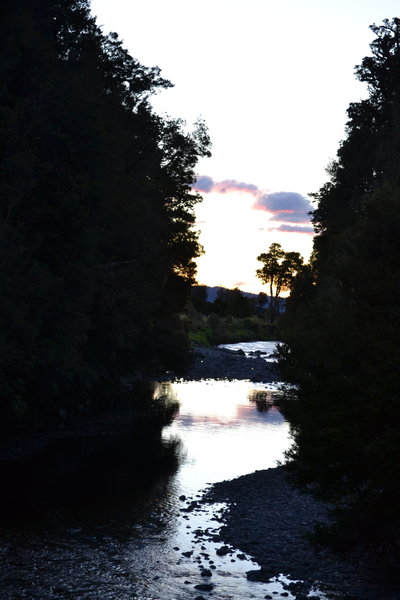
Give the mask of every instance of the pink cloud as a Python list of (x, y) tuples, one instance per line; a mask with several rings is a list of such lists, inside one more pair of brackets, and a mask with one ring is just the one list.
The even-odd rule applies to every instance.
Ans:
[(256, 185), (237, 181), (235, 180), (225, 180), (218, 182), (214, 181), (211, 177), (204, 175), (198, 177), (193, 187), (194, 190), (204, 193), (216, 192), (216, 193), (245, 192), (257, 197), (261, 192)]
[(259, 195), (254, 205), (254, 209), (266, 211), (273, 214), (271, 220), (276, 221), (280, 221), (292, 223), (310, 223), (310, 217), (309, 213), (312, 211), (312, 206), (309, 200), (302, 195), (296, 192), (276, 192)]
[(240, 281), (233, 284), (234, 289), (235, 288), (237, 288), (246, 287), (247, 283), (248, 282), (242, 281)]
[(214, 181), (212, 177), (205, 175), (198, 177), (193, 189), (199, 192), (207, 194), (212, 192), (217, 193), (224, 194), (232, 192), (244, 192), (256, 198), (252, 209), (268, 212), (271, 216), (269, 220), (285, 223), (275, 230), (289, 232), (298, 232), (312, 234), (313, 230), (310, 224), (310, 213), (314, 210), (308, 198), (297, 192), (287, 192), (283, 191), (270, 193), (260, 189), (257, 185), (233, 180)]

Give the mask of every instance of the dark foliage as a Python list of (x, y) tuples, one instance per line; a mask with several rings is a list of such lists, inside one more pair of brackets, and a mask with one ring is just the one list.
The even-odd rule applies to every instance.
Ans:
[(205, 315), (213, 313), (220, 316), (229, 316), (239, 318), (246, 318), (256, 313), (256, 307), (252, 297), (248, 297), (237, 288), (231, 289), (219, 287), (217, 293), (213, 302), (207, 300), (207, 286), (199, 286), (197, 285), (192, 287), (191, 294), (191, 300), (195, 309)]
[(238, 318), (250, 317), (253, 312), (250, 300), (237, 288), (232, 289), (220, 288), (214, 301), (212, 304), (212, 312), (221, 316), (230, 316)]
[(149, 95), (172, 85), (160, 76), (159, 68), (147, 68), (137, 62), (123, 47), (116, 34), (104, 35), (95, 23), (86, 0), (16, 0), (2, 9), (0, 68), (0, 408), (3, 427), (26, 421), (32, 424), (63, 406), (74, 408), (77, 396), (120, 377), (122, 373), (167, 367), (184, 356), (188, 343), (179, 326), (178, 314), (188, 295), (195, 271), (194, 258), (202, 252), (192, 227), (194, 220), (193, 208), (200, 198), (191, 192), (197, 158), (209, 154), (209, 140), (203, 123), (197, 123), (192, 134), (186, 133), (182, 121), (162, 119), (151, 110)]
[(319, 203), (313, 217), (317, 233), (312, 261), (296, 278), (293, 292), (288, 302), (282, 364), (294, 382), (300, 385), (299, 392), (286, 400), (286, 410), (291, 420), (296, 444), (289, 454), (292, 468), (301, 480), (312, 484), (315, 491), (336, 505), (336, 526), (332, 529), (334, 543), (347, 544), (350, 540), (365, 539), (378, 541), (377, 547), (387, 552), (386, 560), (393, 565), (400, 556), (400, 520), (398, 508), (399, 487), (400, 439), (398, 432), (400, 416), (399, 386), (400, 378), (398, 366), (400, 330), (400, 175), (400, 19), (394, 19), (372, 27), (377, 39), (371, 44), (372, 52), (356, 69), (357, 77), (369, 85), (369, 98), (351, 105), (348, 111), (347, 136), (339, 148), (337, 160), (329, 169), (330, 181), (315, 195)]
[(267, 253), (263, 253), (256, 258), (264, 265), (256, 271), (256, 275), (264, 284), (269, 286), (269, 308), (270, 324), (273, 325), (279, 312), (280, 298), (281, 292), (291, 290), (295, 275), (300, 272), (303, 266), (303, 259), (298, 252), (285, 252), (279, 243), (272, 243)]

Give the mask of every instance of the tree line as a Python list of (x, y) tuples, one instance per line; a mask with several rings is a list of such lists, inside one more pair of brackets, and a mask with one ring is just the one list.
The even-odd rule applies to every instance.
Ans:
[(312, 217), (316, 233), (313, 253), (309, 264), (303, 267), (293, 282), (291, 295), (287, 302), (282, 363), (287, 375), (298, 387), (296, 393), (288, 393), (284, 408), (291, 421), (295, 444), (288, 454), (290, 466), (299, 481), (310, 484), (315, 493), (335, 505), (335, 524), (325, 534), (338, 546), (362, 539), (373, 540), (385, 554), (385, 559), (394, 565), (400, 554), (400, 515), (398, 510), (400, 449), (399, 425), (400, 413), (399, 389), (400, 287), (400, 20), (396, 18), (371, 27), (375, 35), (370, 54), (356, 68), (357, 79), (368, 84), (368, 97), (349, 106), (345, 137), (328, 169), (329, 180), (314, 196), (319, 204)]
[(202, 252), (194, 228), (194, 207), (201, 197), (191, 191), (197, 159), (210, 154), (210, 142), (204, 122), (198, 121), (189, 133), (183, 120), (160, 117), (151, 109), (150, 95), (171, 86), (156, 67), (146, 68), (129, 54), (115, 33), (104, 34), (91, 14), (88, 0), (15, 0), (2, 7), (0, 67), (0, 410), (2, 428), (26, 422), (39, 423), (42, 415), (56, 414), (59, 406), (74, 408), (83, 392), (89, 394), (118, 380), (122, 374), (172, 367), (186, 359), (189, 342), (178, 319), (195, 276), (195, 258)]
[(258, 295), (243, 292), (237, 288), (229, 289), (218, 286), (213, 289), (203, 285), (192, 286), (191, 298), (185, 318), (190, 338), (194, 344), (207, 345), (214, 345), (271, 338), (272, 332), (268, 329), (265, 317), (266, 311), (267, 296), (263, 293)]
[(257, 296), (247, 296), (237, 288), (231, 289), (219, 287), (213, 300), (208, 300), (208, 288), (204, 285), (197, 285), (192, 287), (191, 294), (191, 300), (195, 309), (205, 315), (209, 315), (213, 313), (221, 317), (228, 316), (238, 318), (245, 318), (255, 314), (260, 314), (266, 301), (266, 295), (262, 293)]

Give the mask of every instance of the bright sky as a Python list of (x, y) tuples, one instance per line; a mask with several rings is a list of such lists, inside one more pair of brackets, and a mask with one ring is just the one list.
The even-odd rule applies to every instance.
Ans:
[(197, 209), (197, 220), (205, 253), (198, 261), (198, 282), (210, 285), (220, 285), (258, 293), (264, 288), (255, 276), (255, 270), (261, 265), (255, 258), (275, 241), (281, 243), (284, 249), (299, 251), (307, 259), (313, 244), (307, 214), (310, 207), (308, 194), (316, 191), (327, 179), (325, 167), (335, 156), (339, 141), (343, 139), (347, 108), (350, 102), (360, 100), (366, 93), (365, 87), (354, 78), (354, 66), (370, 53), (369, 45), (374, 37), (368, 26), (399, 15), (399, 0), (167, 0), (92, 0), (92, 12), (105, 33), (116, 31), (131, 54), (146, 66), (160, 66), (163, 76), (176, 86), (160, 93), (152, 102), (157, 112), (185, 119), (190, 126), (200, 116), (207, 122), (213, 146), (211, 158), (202, 160), (198, 166), (199, 183), (204, 199)]

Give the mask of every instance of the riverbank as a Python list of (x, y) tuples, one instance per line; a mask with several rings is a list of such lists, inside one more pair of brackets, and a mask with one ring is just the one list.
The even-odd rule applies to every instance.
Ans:
[[(317, 587), (329, 598), (338, 598), (360, 600), (399, 600), (400, 592), (392, 587), (377, 569), (374, 560), (374, 553), (363, 547), (346, 553), (338, 554), (323, 546), (311, 544), (308, 537), (317, 523), (325, 523), (329, 521), (327, 506), (313, 498), (310, 494), (303, 493), (289, 483), (283, 466), (245, 475), (236, 479), (214, 484), (204, 497), (203, 502), (227, 502), (229, 507), (221, 516), (223, 524), (220, 534), (220, 542), (238, 548), (254, 558), (261, 568), (259, 572), (250, 573), (249, 578), (265, 582), (281, 573), (301, 582), (288, 584), (288, 591), (298, 600), (305, 600), (308, 593)], [(249, 358), (242, 352), (236, 352), (216, 347), (196, 347), (194, 354), (194, 361), (184, 378), (191, 380), (211, 378), (246, 379), (262, 382), (278, 381), (280, 377), (277, 365), (259, 358)], [(317, 592), (313, 592), (316, 599), (320, 597)]]
[[(227, 502), (229, 507), (221, 516), (223, 524), (220, 533), (221, 542), (240, 549), (255, 559), (262, 568), (247, 575), (253, 580), (266, 581), (281, 574), (302, 582), (288, 584), (287, 589), (299, 600), (304, 600), (316, 585), (329, 598), (342, 598), (348, 600), (399, 600), (400, 591), (392, 586), (379, 570), (374, 560), (374, 554), (364, 547), (344, 553), (337, 554), (323, 546), (313, 545), (307, 537), (317, 522), (328, 523), (327, 507), (308, 494), (301, 492), (290, 484), (282, 466), (249, 474), (233, 480), (214, 484), (204, 497), (203, 502)], [(321, 598), (314, 591), (314, 599)]]
[[(218, 348), (196, 348), (193, 363), (183, 380), (176, 375), (176, 385), (146, 384), (147, 393), (140, 399), (134, 385), (126, 382), (126, 391), (117, 396), (111, 415), (81, 416), (81, 422), (65, 426), (45, 439), (28, 440), (18, 442), (18, 455), (12, 445), (7, 449), (11, 487), (2, 472), (3, 497), (14, 498), (2, 512), (4, 520), (0, 551), (4, 559), (0, 569), (3, 600), (20, 598), (55, 600), (71, 596), (106, 600), (161, 599), (231, 598), (236, 600), (272, 598), (338, 600), (400, 600), (383, 585), (368, 581), (376, 566), (363, 555), (339, 557), (309, 544), (305, 536), (316, 521), (326, 518), (324, 506), (290, 486), (281, 467), (245, 473), (274, 466), (288, 445), (288, 426), (273, 403), (273, 393), (264, 404), (252, 401), (256, 395), (280, 379), (276, 364), (259, 358), (275, 351), (272, 345), (254, 342), (251, 346), (240, 345), (241, 351)], [(146, 429), (147, 406), (156, 410), (158, 425)], [(325, 596), (313, 587), (314, 582), (324, 581)], [(274, 579), (280, 573), (290, 574), (294, 580)], [(159, 436), (165, 422), (170, 422), (170, 429)], [(248, 383), (250, 378), (267, 384)], [(203, 489), (210, 490), (202, 500)], [(219, 502), (227, 502), (228, 511)]]
[[(280, 380), (279, 371), (276, 363), (272, 362), (268, 362), (259, 356), (255, 355), (250, 358), (241, 350), (236, 351), (216, 346), (207, 347), (203, 346), (195, 346), (193, 350), (193, 359), (191, 365), (185, 372), (173, 376), (172, 379), (181, 378), (188, 380), (215, 379), (242, 380), (246, 379), (253, 382), (268, 383)], [(167, 373), (161, 378), (164, 380), (171, 380), (171, 374)]]

